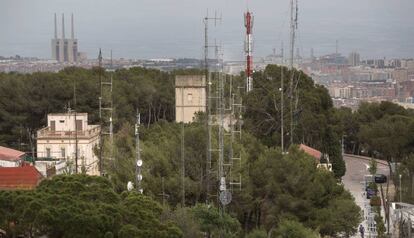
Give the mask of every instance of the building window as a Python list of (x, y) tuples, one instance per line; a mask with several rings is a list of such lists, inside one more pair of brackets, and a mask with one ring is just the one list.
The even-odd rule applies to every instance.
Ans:
[(188, 93), (187, 98), (188, 102), (192, 102), (193, 96), (191, 93)]
[(61, 157), (64, 158), (66, 157), (66, 153), (65, 148), (61, 148)]
[(46, 148), (46, 157), (49, 158), (51, 157), (51, 149), (50, 148)]
[(63, 120), (58, 121), (61, 123), (62, 123), (66, 122)]

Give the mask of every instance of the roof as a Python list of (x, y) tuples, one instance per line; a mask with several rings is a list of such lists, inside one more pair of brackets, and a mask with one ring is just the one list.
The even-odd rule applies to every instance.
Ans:
[(307, 154), (313, 157), (319, 162), (321, 158), (322, 154), (321, 152), (313, 148), (303, 144), (300, 144), (299, 149), (303, 151)]
[(5, 147), (0, 146), (0, 160), (16, 161), (21, 159), (21, 158), (25, 153), (20, 151)]
[(0, 190), (27, 190), (34, 189), (39, 183), (43, 177), (39, 171), (33, 166), (24, 166), (22, 167), (0, 167)]

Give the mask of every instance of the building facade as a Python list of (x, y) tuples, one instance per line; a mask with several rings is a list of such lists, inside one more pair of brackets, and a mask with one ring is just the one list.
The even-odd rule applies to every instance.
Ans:
[(176, 122), (180, 122), (189, 123), (194, 121), (195, 115), (198, 112), (206, 112), (206, 80), (205, 76), (201, 75), (177, 75), (175, 79), (175, 95), (176, 103), (175, 101), (176, 109)]
[(71, 166), (73, 169), (68, 171), (74, 171), (77, 157), (78, 167), (78, 172), (84, 171), (90, 175), (99, 175), (99, 167), (98, 158), (94, 152), (95, 148), (99, 146), (100, 134), (100, 125), (88, 125), (88, 113), (72, 113), (65, 113), (49, 114), (47, 117), (47, 127), (41, 129), (37, 131), (37, 155), (38, 159), (44, 158), (59, 161), (66, 161), (68, 166)]
[(0, 146), (0, 167), (20, 167), (24, 162), (25, 153), (20, 151), (9, 148), (4, 147)]

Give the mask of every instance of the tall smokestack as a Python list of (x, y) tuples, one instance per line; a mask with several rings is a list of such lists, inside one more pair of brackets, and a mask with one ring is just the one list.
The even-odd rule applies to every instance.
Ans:
[(73, 12), (71, 15), (71, 38), (74, 39), (75, 38), (74, 33), (74, 21)]
[(57, 17), (55, 12), (54, 17), (54, 38), (57, 39)]
[(64, 19), (64, 15), (62, 12), (62, 40), (65, 39), (65, 28)]

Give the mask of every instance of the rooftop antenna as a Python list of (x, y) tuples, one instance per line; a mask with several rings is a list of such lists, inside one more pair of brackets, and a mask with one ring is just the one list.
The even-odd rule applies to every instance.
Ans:
[(66, 39), (65, 38), (65, 30), (64, 17), (64, 13), (62, 13), (62, 40)]
[(73, 40), (75, 38), (74, 33), (74, 21), (73, 12), (71, 15), (71, 39)]
[(57, 35), (57, 16), (55, 12), (54, 15), (54, 37), (56, 40), (58, 36)]

